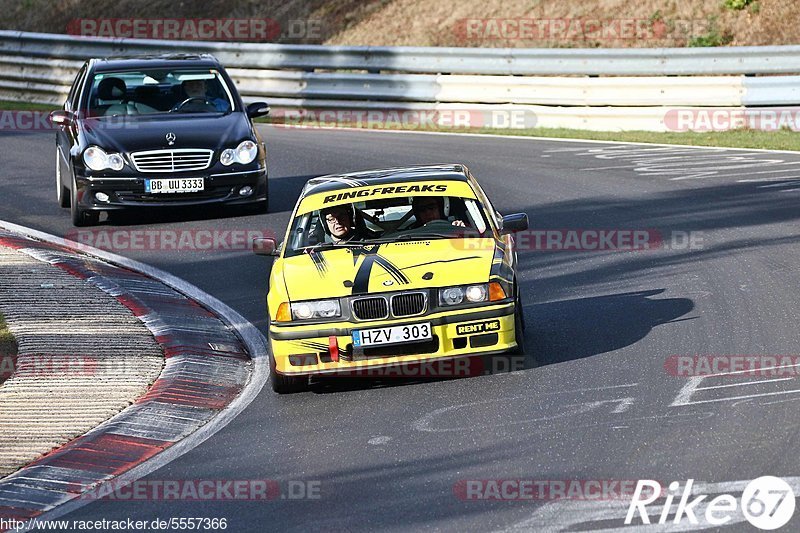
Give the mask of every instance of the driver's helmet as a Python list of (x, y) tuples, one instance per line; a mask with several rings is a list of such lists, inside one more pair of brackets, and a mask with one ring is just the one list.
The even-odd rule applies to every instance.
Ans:
[(450, 202), (449, 197), (443, 196), (436, 196), (432, 197), (426, 196), (416, 196), (412, 201), (412, 211), (414, 208), (414, 202), (419, 199), (424, 198), (433, 198), (439, 203), (440, 211), (444, 219), (448, 218), (450, 214)]

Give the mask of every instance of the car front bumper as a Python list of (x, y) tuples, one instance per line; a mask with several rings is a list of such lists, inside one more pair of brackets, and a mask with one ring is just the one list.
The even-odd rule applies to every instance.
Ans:
[[(270, 327), (269, 336), (276, 372), (285, 375), (329, 375), (387, 377), (461, 377), (483, 373), (485, 369), (461, 365), (452, 361), (457, 359), (481, 355), (507, 352), (518, 348), (515, 333), (515, 304), (511, 302), (479, 308), (466, 309), (401, 320), (364, 322), (360, 323), (344, 322), (312, 326), (281, 326), (274, 322)], [(408, 344), (392, 345), (359, 350), (353, 348), (352, 330), (418, 324), (425, 322), (431, 323), (433, 340)], [(339, 353), (338, 361), (332, 359), (330, 347), (334, 340)]]
[[(116, 210), (132, 207), (173, 207), (215, 204), (245, 205), (266, 201), (268, 192), (267, 183), (267, 167), (263, 166), (254, 170), (224, 173), (188, 172), (172, 175), (144, 175), (125, 177), (115, 177), (75, 175), (79, 208), (89, 211)], [(205, 186), (203, 191), (190, 193), (153, 194), (145, 192), (145, 178), (204, 178)], [(105, 202), (98, 201), (95, 196), (98, 191), (109, 195), (109, 200)], [(243, 196), (238, 193), (245, 186), (250, 186), (254, 192), (247, 196)]]

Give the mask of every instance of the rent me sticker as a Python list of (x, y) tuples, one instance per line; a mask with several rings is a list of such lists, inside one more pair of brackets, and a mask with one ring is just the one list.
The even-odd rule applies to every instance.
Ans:
[(489, 332), (500, 331), (500, 320), (492, 320), (488, 321), (466, 324), (460, 324), (456, 326), (456, 335), (468, 335)]

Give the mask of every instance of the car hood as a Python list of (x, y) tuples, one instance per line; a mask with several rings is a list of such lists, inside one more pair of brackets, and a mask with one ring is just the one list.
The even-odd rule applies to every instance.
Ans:
[[(124, 120), (114, 118), (102, 119), (91, 119), (83, 121), (82, 128), (87, 145), (95, 144), (107, 151), (126, 152), (163, 149), (202, 148), (218, 150), (222, 148), (233, 147), (242, 140), (252, 137), (249, 120), (241, 113), (232, 113), (225, 115), (190, 115), (162, 116), (149, 118), (141, 117)], [(170, 145), (166, 138), (171, 132), (175, 137), (174, 144)]]
[(475, 283), (488, 282), (496, 245), (494, 239), (442, 239), (420, 242), (402, 242), (352, 248), (335, 248), (283, 258), (283, 273), (290, 300), (294, 301), (348, 296), (352, 295)]

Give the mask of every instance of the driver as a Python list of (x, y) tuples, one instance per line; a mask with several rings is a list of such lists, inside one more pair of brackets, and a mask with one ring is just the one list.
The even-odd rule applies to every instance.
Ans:
[(320, 215), (325, 225), (325, 231), (329, 236), (333, 243), (363, 240), (363, 237), (355, 226), (353, 208), (349, 205), (338, 205), (321, 210)]
[(206, 79), (193, 79), (182, 82), (182, 86), (187, 98), (195, 98), (202, 99), (210, 104), (218, 111), (228, 111), (229, 105), (227, 101), (223, 99), (210, 96), (208, 84)]
[[(421, 227), (431, 222), (439, 220), (446, 220), (444, 213), (444, 199), (441, 197), (427, 196), (415, 196), (412, 202), (412, 208), (416, 221), (414, 227)], [(460, 220), (453, 220), (451, 225), (461, 227), (466, 227), (466, 224)]]

